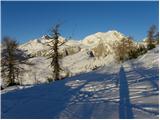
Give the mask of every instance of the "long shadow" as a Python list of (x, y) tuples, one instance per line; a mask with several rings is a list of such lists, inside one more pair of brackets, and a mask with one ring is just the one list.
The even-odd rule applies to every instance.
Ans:
[[(68, 81), (57, 81), (57, 82), (49, 84), (44, 85), (44, 84), (30, 88), (22, 90), (15, 91), (6, 93), (7, 94), (2, 94), (2, 102), (1, 100), (2, 108), (2, 112), (1, 117), (7, 119), (45, 119), (58, 118), (60, 114), (67, 106), (70, 101), (71, 97), (81, 90), (80, 89), (88, 82), (86, 82), (80, 86), (75, 89), (69, 89), (71, 88), (67, 86), (64, 84)], [(61, 86), (65, 86), (63, 87), (64, 94), (63, 92), (58, 92)], [(65, 93), (67, 93), (67, 91), (71, 92), (73, 94), (67, 94), (67, 96), (65, 96), (64, 92)], [(8, 107), (7, 103), (8, 104), (13, 104), (13, 105)], [(6, 101), (10, 100), (10, 102), (9, 103)], [(11, 100), (13, 100), (13, 103), (11, 103)], [(61, 95), (62, 93), (63, 93), (63, 95)]]
[[(136, 63), (131, 63), (131, 65), (134, 70), (135, 71), (140, 75), (145, 78), (148, 78), (145, 80), (148, 80), (151, 84), (153, 87), (154, 88), (156, 88), (157, 92), (159, 90), (158, 79), (159, 81), (159, 77), (158, 70), (159, 72), (158, 67), (158, 66), (155, 68), (148, 69), (142, 66), (142, 63), (138, 63), (134, 64)], [(138, 68), (135, 68), (135, 66), (138, 66)]]
[(153, 104), (149, 105), (151, 104), (147, 105), (149, 104), (144, 105), (142, 104), (143, 105), (139, 104), (141, 105), (132, 104), (132, 107), (137, 109), (142, 110), (151, 114), (158, 115), (159, 115), (159, 111), (148, 110), (142, 107), (147, 107), (151, 108), (149, 107), (153, 108), (152, 107), (157, 109), (158, 107), (159, 109), (159, 105), (157, 104), (155, 104), (151, 105)]
[(129, 94), (128, 85), (126, 78), (125, 72), (123, 66), (121, 66), (119, 73), (119, 78), (120, 86), (119, 93), (120, 97), (119, 110), (119, 118), (122, 119), (132, 119), (133, 117), (132, 106), (130, 102)]
[[(74, 96), (78, 95), (80, 91), (88, 82), (92, 81), (106, 81), (110, 79), (111, 78), (105, 79), (107, 75), (103, 73), (102, 74), (93, 72), (88, 72), (90, 73), (87, 73), (68, 78), (64, 80), (48, 84), (43, 84), (35, 86), (34, 87), (21, 90), (17, 90), (6, 93), (1, 95), (2, 99), (1, 103), (2, 107), (2, 118), (23, 119), (21, 118), (30, 119), (40, 119), (45, 118), (43, 119), (59, 118), (61, 114), (67, 107), (73, 97)], [(74, 89), (73, 89), (65, 84), (69, 81), (73, 81), (77, 80), (84, 81), (84, 84), (81, 85)], [(91, 109), (90, 108), (90, 113), (87, 114), (89, 114), (93, 113)], [(108, 74), (111, 76), (116, 75), (114, 74)], [(78, 117), (79, 116), (75, 117), (78, 118)], [(89, 115), (88, 116), (89, 119)]]

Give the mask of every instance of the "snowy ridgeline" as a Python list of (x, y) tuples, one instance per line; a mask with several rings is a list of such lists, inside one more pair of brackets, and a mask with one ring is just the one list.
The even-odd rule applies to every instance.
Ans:
[[(30, 86), (30, 88), (25, 88), (19, 87), (19, 89), (13, 90), (9, 92), (5, 91), (4, 93), (2, 90), (2, 118), (45, 118), (82, 118), (102, 118), (106, 119), (127, 118), (137, 118), (150, 119), (159, 117), (159, 74), (159, 65), (158, 67), (159, 59), (159, 52), (158, 47), (135, 59), (124, 62), (122, 66), (115, 64), (106, 64), (102, 67), (96, 70), (83, 73), (70, 77), (64, 79), (56, 82)], [(77, 61), (77, 63), (75, 59), (75, 65), (82, 64), (80, 58), (78, 60), (78, 54), (75, 54)], [(73, 66), (66, 58), (66, 62), (67, 60), (66, 67), (68, 65)], [(91, 58), (90, 62), (93, 66), (93, 62)], [(72, 68), (73, 72), (77, 72)]]

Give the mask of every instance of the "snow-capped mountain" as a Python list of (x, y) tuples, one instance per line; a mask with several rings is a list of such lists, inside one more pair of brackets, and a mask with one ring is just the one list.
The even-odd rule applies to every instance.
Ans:
[(114, 47), (115, 45), (120, 43), (123, 37), (124, 39), (126, 36), (119, 32), (114, 30), (106, 32), (98, 32), (94, 34), (90, 35), (85, 38), (84, 39), (82, 42), (83, 44), (87, 46), (92, 50), (95, 55), (95, 56), (99, 57), (103, 56), (104, 57), (108, 55), (109, 54), (114, 54)]
[[(66, 38), (60, 37), (58, 42), (63, 43), (64, 43), (61, 47), (60, 45), (59, 51), (63, 58), (60, 62), (61, 66), (62, 66), (63, 70), (60, 75), (61, 75), (61, 78), (72, 76), (85, 72), (88, 72), (98, 68), (107, 64), (115, 64), (114, 53), (114, 48), (113, 48), (116, 44), (120, 43), (122, 38), (127, 37), (121, 33), (114, 30), (114, 31), (103, 32), (99, 32), (88, 36), (81, 41), (69, 40), (64, 39)], [(47, 56), (50, 51), (50, 49), (48, 45), (52, 39), (51, 39), (47, 36), (40, 37), (42, 38), (32, 40), (26, 43), (19, 46), (20, 49), (25, 50), (32, 56), (28, 61), (34, 64), (33, 66), (23, 65), (23, 69), (24, 67), (26, 72), (25, 72), (21, 75), (20, 82), (20, 83), (25, 84), (33, 84), (47, 82), (47, 79), (52, 77), (52, 68), (50, 68), (50, 60)]]
[(115, 44), (113, 43), (119, 41), (124, 37), (125, 37), (123, 34), (115, 30), (111, 30), (113, 31), (103, 32), (98, 32), (94, 34), (90, 35), (85, 38), (84, 39), (82, 42), (84, 44), (89, 46), (93, 46), (97, 44), (101, 41), (102, 41), (109, 44)]
[[(46, 36), (42, 36), (42, 37), (37, 39), (31, 40), (28, 42), (24, 44), (20, 45), (20, 47), (18, 48), (25, 50), (27, 50), (27, 54), (28, 53), (32, 55), (37, 56), (45, 55), (45, 51), (49, 51), (49, 47), (48, 44), (50, 44), (51, 40), (52, 39), (50, 39)], [(62, 42), (66, 41), (65, 40), (63, 37), (59, 37), (59, 41)]]
[[(61, 37), (59, 39), (60, 43), (66, 42), (65, 43), (64, 45), (60, 47), (60, 52), (62, 52), (62, 54), (65, 54), (66, 50), (69, 54), (73, 54), (79, 52), (81, 50), (91, 50), (95, 53), (97, 49), (101, 49), (99, 48), (100, 46), (102, 50), (104, 46), (105, 48), (105, 53), (112, 53), (113, 51), (113, 50), (112, 46), (118, 43), (124, 37), (126, 37), (123, 34), (114, 30), (113, 31), (103, 32), (105, 33), (99, 32), (98, 32), (94, 34), (88, 36), (81, 41), (69, 40), (65, 40), (65, 38)], [(28, 52), (28, 53), (33, 55), (34, 56), (44, 56), (48, 54), (46, 53), (50, 51), (49, 50), (48, 42), (52, 41), (51, 40), (50, 38), (46, 36), (42, 36), (42, 37), (38, 39), (32, 40), (20, 46), (21, 49), (29, 51)], [(102, 44), (104, 45), (101, 45)]]

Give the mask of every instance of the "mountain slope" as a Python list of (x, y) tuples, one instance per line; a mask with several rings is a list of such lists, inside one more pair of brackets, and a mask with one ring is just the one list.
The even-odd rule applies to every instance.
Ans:
[[(60, 62), (61, 65), (64, 71), (60, 72), (61, 78), (62, 78), (75, 75), (78, 74), (91, 71), (105, 65), (106, 64), (114, 63), (115, 62), (113, 52), (113, 47), (112, 45), (116, 44), (125, 36), (120, 33), (116, 31), (108, 31), (110, 32), (101, 33), (101, 32), (93, 34), (87, 37), (83, 40), (82, 41), (66, 40), (62, 37), (59, 38), (60, 43), (66, 42), (59, 48), (59, 52), (63, 57), (63, 58)], [(51, 40), (48, 36), (43, 36), (43, 37), (33, 40), (19, 46), (20, 49), (25, 50), (28, 55), (29, 53), (32, 58), (29, 59), (29, 63), (30, 62), (36, 65), (30, 66), (26, 65), (22, 65), (22, 67), (27, 71), (20, 75), (20, 77), (19, 82), (24, 85), (31, 84), (37, 84), (41, 83), (48, 82), (47, 78), (48, 79), (52, 77), (52, 69), (50, 66), (50, 59), (47, 59), (48, 54), (50, 53), (50, 49), (48, 45)], [(89, 41), (95, 42), (93, 43), (95, 44), (90, 44)]]
[[(43, 84), (34, 86), (30, 88), (19, 90), (9, 92), (2, 94), (2, 118), (40, 118), (77, 118), (105, 118), (103, 119), (112, 118), (122, 118), (127, 116), (122, 115), (120, 107), (123, 102), (121, 103), (123, 96), (119, 93), (124, 91), (118, 86), (122, 85), (121, 81), (122, 77), (128, 83), (128, 87), (124, 86), (121, 88), (125, 88), (128, 91), (128, 96), (126, 100), (129, 99), (131, 104), (131, 111), (133, 114), (132, 118), (138, 118), (149, 119), (158, 118), (159, 114), (159, 105), (158, 100), (159, 92), (158, 77), (159, 79), (158, 66), (159, 54), (158, 47), (141, 56), (136, 59), (124, 62), (122, 66), (124, 70), (122, 72), (119, 65), (114, 63), (110, 64), (106, 64), (104, 67), (97, 69), (97, 70), (67, 78), (64, 80), (59, 81), (48, 84)], [(125, 91), (124, 94), (127, 94)]]
[(98, 32), (94, 34), (90, 35), (85, 38), (84, 39), (82, 42), (83, 44), (91, 46), (92, 44), (94, 46), (95, 45), (100, 41), (104, 41), (106, 43), (110, 44), (114, 44), (114, 43), (119, 41), (124, 37), (125, 37), (123, 34), (115, 30), (111, 30), (113, 31), (103, 32)]
[[(76, 53), (80, 51), (82, 48), (82, 50), (89, 49), (89, 50), (95, 48), (93, 47), (97, 47), (100, 43), (103, 43), (105, 47), (106, 50), (107, 48), (107, 51), (114, 51), (112, 50), (113, 48), (111, 47), (121, 41), (121, 39), (125, 37), (123, 34), (114, 30), (115, 31), (110, 31), (102, 33), (103, 32), (99, 32), (88, 36), (81, 41), (70, 40), (66, 41), (65, 38), (61, 37), (59, 39), (60, 43), (66, 42), (65, 43), (64, 45), (60, 47), (60, 52), (65, 52), (64, 49), (66, 48), (70, 48), (74, 46), (75, 47), (79, 47), (79, 50), (72, 50)], [(36, 56), (45, 56), (45, 53), (42, 52), (49, 52), (49, 48), (48, 43), (49, 42), (53, 39), (51, 39), (46, 36), (44, 36), (38, 39), (32, 40), (27, 43), (20, 45), (20, 49), (27, 50), (28, 53), (33, 55)], [(37, 53), (42, 53), (42, 55), (41, 55)]]
[[(66, 40), (66, 39), (60, 36), (59, 41), (60, 43), (64, 43), (63, 45), (59, 47), (59, 52), (62, 57), (60, 61), (61, 66), (63, 70), (60, 74), (60, 77), (63, 78), (76, 75), (82, 73), (91, 71), (108, 64), (114, 64), (115, 62), (115, 46), (116, 46), (121, 43), (122, 38), (126, 38), (126, 36), (119, 32), (114, 30), (106, 32), (99, 32), (88, 36), (81, 41), (70, 40)], [(50, 52), (51, 52), (49, 47), (48, 44), (53, 44), (49, 42), (53, 41), (47, 36), (43, 36), (43, 37), (33, 40), (19, 46), (19, 48), (26, 51), (26, 53), (30, 55), (31, 57), (28, 61), (35, 64), (36, 65), (30, 66), (26, 65), (22, 65), (22, 67), (27, 71), (20, 75), (20, 77), (18, 81), (23, 85), (33, 84), (37, 84), (47, 82), (52, 76), (52, 71), (53, 71), (50, 65), (51, 60), (47, 59)], [(135, 44), (137, 43), (132, 42)]]

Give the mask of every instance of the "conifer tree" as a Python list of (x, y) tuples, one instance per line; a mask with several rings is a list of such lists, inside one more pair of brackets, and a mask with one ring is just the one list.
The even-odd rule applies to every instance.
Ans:
[(154, 45), (155, 40), (154, 42), (154, 36), (156, 31), (156, 27), (157, 26), (153, 25), (149, 28), (147, 36), (147, 49), (149, 50), (155, 48), (155, 43)]
[(51, 51), (49, 55), (49, 59), (51, 59), (51, 61), (50, 65), (53, 69), (53, 79), (58, 80), (60, 79), (60, 71), (62, 70), (60, 66), (60, 62), (59, 64), (60, 60), (59, 47), (65, 43), (66, 42), (62, 42), (62, 44), (59, 40), (60, 35), (59, 30), (60, 24), (56, 24), (55, 27), (54, 26), (51, 30), (50, 39), (52, 39), (50, 43), (49, 41), (50, 44), (48, 44), (50, 48)]
[(7, 83), (6, 87), (7, 86), (12, 86), (18, 84), (20, 84), (20, 82), (18, 81), (20, 73), (22, 73), (24, 69), (19, 65), (24, 64), (32, 65), (31, 63), (27, 62), (28, 58), (27, 54), (23, 51), (18, 48), (19, 45), (17, 41), (12, 39), (8, 37), (4, 37), (6, 38), (3, 38), (2, 42), (1, 59), (1, 70), (2, 78), (4, 83)]

